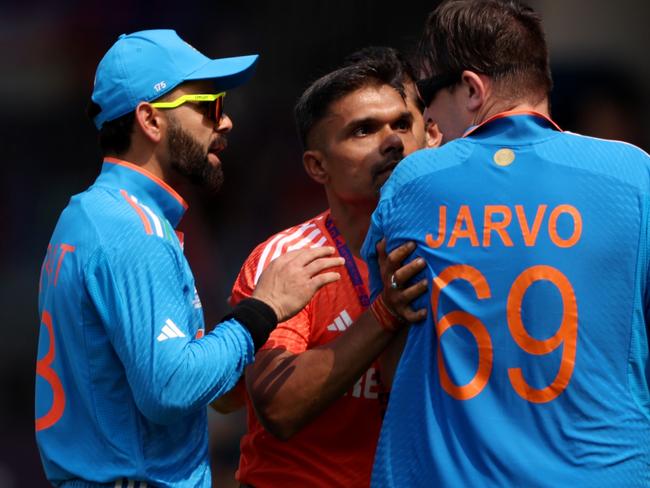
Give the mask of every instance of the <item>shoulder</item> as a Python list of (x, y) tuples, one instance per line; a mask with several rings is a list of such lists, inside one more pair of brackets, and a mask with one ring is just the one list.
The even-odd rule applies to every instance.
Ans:
[(565, 131), (562, 135), (536, 148), (539, 155), (551, 161), (619, 181), (627, 185), (645, 190), (650, 187), (650, 156), (640, 148), (629, 143), (621, 141), (603, 139)]
[(114, 266), (127, 266), (158, 262), (168, 264), (170, 260), (179, 261), (178, 254), (182, 254), (182, 248), (173, 228), (163, 217), (155, 215), (149, 208), (139, 202), (136, 197), (123, 190), (109, 189), (95, 186), (72, 199), (69, 208), (76, 218), (80, 232), (91, 234), (95, 249), (99, 251), (97, 255), (102, 256)]
[(650, 161), (650, 155), (640, 148), (630, 143), (622, 141), (598, 138), (568, 131), (563, 132), (564, 140), (568, 143), (572, 143), (580, 146), (586, 149), (591, 149), (595, 151), (614, 151), (623, 156), (633, 158), (638, 158), (639, 160)]
[(252, 280), (253, 284), (256, 284), (263, 270), (274, 260), (280, 256), (288, 252), (304, 248), (312, 248), (324, 246), (328, 243), (329, 237), (324, 223), (329, 212), (325, 212), (304, 222), (286, 229), (271, 236), (257, 246), (256, 246), (247, 259), (243, 267), (253, 272)]
[(461, 164), (470, 156), (474, 146), (472, 141), (465, 139), (459, 139), (449, 142), (438, 148), (421, 149), (409, 155), (400, 162), (385, 185), (381, 188), (381, 199), (391, 199), (401, 188), (430, 175)]

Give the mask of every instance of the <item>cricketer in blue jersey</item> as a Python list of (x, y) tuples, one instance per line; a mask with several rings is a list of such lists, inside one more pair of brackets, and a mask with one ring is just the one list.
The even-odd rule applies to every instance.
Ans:
[(39, 310), (41, 325), (37, 365), (35, 417), (36, 437), (47, 478), (56, 486), (84, 487), (103, 486), (209, 487), (211, 483), (208, 454), (206, 405), (233, 387), (279, 320), (285, 320), (300, 310), (321, 286), (340, 277), (326, 269), (343, 263), (341, 258), (327, 258), (334, 248), (293, 253), (263, 274), (253, 298), (234, 308), (218, 327), (206, 334), (201, 306), (190, 268), (184, 256), (182, 234), (174, 231), (188, 205), (172, 187), (184, 180), (201, 181), (216, 190), (221, 182), (220, 154), (233, 123), (223, 112), (223, 91), (244, 83), (252, 73), (257, 55), (211, 60), (188, 45), (172, 30), (151, 30), (121, 36), (99, 63), (93, 92), (94, 116), (105, 158), (100, 175), (88, 190), (72, 198), (60, 217), (49, 244), (40, 279)]
[(417, 242), (416, 254), (426, 259), (432, 295), (414, 307), (428, 305), (426, 323), (412, 326), (397, 370), (373, 468), (372, 487), (642, 487), (650, 486), (650, 397), (648, 391), (648, 340), (647, 336), (650, 196), (650, 157), (635, 146), (562, 132), (549, 118), (547, 97), (551, 84), (546, 45), (539, 17), (530, 9), (515, 2), (485, 1), (447, 1), (429, 16), (419, 50), (423, 79), (417, 84), (427, 107), (424, 115), (437, 121), (448, 142), (439, 149), (419, 151), (404, 159), (385, 185), (362, 252), (370, 267), (372, 294), (380, 291), (374, 243), (385, 236), (388, 250), (407, 240)]

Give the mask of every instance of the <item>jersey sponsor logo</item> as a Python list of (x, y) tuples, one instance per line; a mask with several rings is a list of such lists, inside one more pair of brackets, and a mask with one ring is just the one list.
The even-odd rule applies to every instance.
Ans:
[(266, 244), (259, 259), (253, 283), (257, 284), (260, 276), (265, 268), (275, 259), (285, 253), (307, 247), (315, 248), (323, 246), (327, 241), (327, 239), (313, 221), (309, 221), (298, 226), (278, 234)]
[(327, 326), (327, 330), (334, 332), (342, 332), (352, 325), (353, 321), (347, 311), (345, 309), (335, 318), (333, 323)]
[(169, 317), (162, 328), (162, 330), (157, 339), (158, 342), (162, 342), (169, 339), (180, 338), (186, 337), (185, 335)]
[[(461, 240), (467, 240), (472, 247), (489, 247), (498, 241), (506, 247), (514, 246), (511, 235), (519, 234), (525, 246), (530, 247), (535, 245), (542, 229), (546, 232), (552, 243), (559, 248), (568, 248), (578, 244), (582, 231), (582, 216), (578, 209), (571, 205), (564, 204), (554, 207), (546, 217), (548, 205), (540, 204), (534, 211), (534, 218), (532, 209), (525, 209), (523, 205), (516, 205), (512, 208), (506, 205), (485, 205), (480, 209), (472, 208), (468, 205), (461, 205), (454, 219), (448, 221), (448, 206), (440, 206), (438, 210), (438, 226), (436, 238), (432, 233), (426, 234), (425, 239), (428, 246), (432, 248), (444, 246), (452, 248)], [(447, 238), (447, 228), (451, 228), (451, 232)], [(477, 232), (477, 222), (480, 227)]]

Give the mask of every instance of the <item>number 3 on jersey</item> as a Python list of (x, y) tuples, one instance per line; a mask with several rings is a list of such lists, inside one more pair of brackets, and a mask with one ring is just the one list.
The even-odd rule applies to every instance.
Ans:
[[(563, 346), (561, 361), (558, 373), (554, 380), (546, 388), (537, 389), (527, 383), (520, 367), (508, 368), (508, 375), (513, 388), (523, 399), (535, 403), (545, 403), (553, 400), (565, 390), (569, 383), (574, 369), (577, 343), (578, 321), (577, 304), (574, 291), (568, 279), (558, 269), (548, 266), (541, 265), (528, 268), (517, 277), (508, 294), (506, 311), (508, 327), (513, 339), (521, 349), (532, 355), (546, 355)], [(464, 311), (451, 311), (438, 319), (438, 308), (440, 295), (444, 287), (456, 280), (466, 280), (474, 289), (477, 299), (482, 300), (491, 298), (490, 287), (484, 275), (474, 267), (466, 265), (455, 265), (447, 268), (434, 279), (432, 297), (432, 307), (438, 340), (438, 370), (442, 387), (452, 397), (459, 400), (468, 400), (479, 394), (488, 383), (492, 371), (493, 357), (493, 350), (491, 338), (485, 325), (476, 317)], [(545, 340), (539, 340), (530, 336), (523, 323), (521, 315), (521, 307), (526, 291), (534, 282), (544, 280), (551, 282), (560, 292), (563, 304), (562, 322), (555, 335)], [(441, 338), (445, 331), (454, 326), (463, 326), (471, 333), (477, 343), (478, 353), (478, 368), (473, 378), (466, 385), (459, 386), (453, 383), (447, 371), (442, 353)]]
[(51, 366), (55, 356), (55, 339), (51, 315), (45, 310), (42, 315), (41, 321), (47, 329), (49, 340), (49, 346), (45, 357), (37, 361), (36, 373), (49, 383), (52, 390), (52, 405), (46, 414), (36, 419), (35, 426), (37, 432), (50, 427), (56, 423), (62, 417), (65, 406), (65, 393), (60, 378)]

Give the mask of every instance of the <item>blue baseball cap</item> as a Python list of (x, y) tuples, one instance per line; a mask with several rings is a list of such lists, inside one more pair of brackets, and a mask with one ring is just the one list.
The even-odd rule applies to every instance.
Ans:
[(170, 29), (140, 31), (130, 34), (122, 34), (101, 60), (96, 71), (92, 100), (102, 109), (94, 118), (95, 125), (99, 130), (105, 122), (113, 120), (134, 110), (140, 102), (155, 100), (176, 87), (183, 82), (191, 80), (215, 80), (215, 88), (222, 91), (244, 84), (252, 75), (259, 55), (254, 55), (215, 59), (210, 59), (181, 39), (175, 31)]

